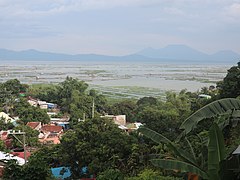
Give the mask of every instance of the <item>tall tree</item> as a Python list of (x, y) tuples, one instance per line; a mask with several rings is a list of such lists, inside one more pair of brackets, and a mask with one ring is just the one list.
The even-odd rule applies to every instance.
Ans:
[(224, 81), (218, 82), (218, 87), (220, 91), (220, 96), (224, 98), (228, 97), (232, 97), (234, 98), (240, 95), (240, 63), (239, 61), (237, 66), (235, 66), (231, 67), (228, 71), (228, 72), (226, 76), (223, 80)]
[(90, 174), (97, 174), (104, 171), (109, 168), (118, 169), (124, 172), (128, 171), (129, 167), (127, 165), (132, 152), (132, 143), (136, 142), (135, 138), (124, 133), (110, 120), (106, 119), (98, 118), (94, 118), (94, 119), (79, 123), (73, 130), (69, 131), (62, 137), (61, 141), (61, 145), (63, 157), (66, 163), (70, 165), (73, 173), (73, 178), (81, 177), (81, 168), (87, 166)]

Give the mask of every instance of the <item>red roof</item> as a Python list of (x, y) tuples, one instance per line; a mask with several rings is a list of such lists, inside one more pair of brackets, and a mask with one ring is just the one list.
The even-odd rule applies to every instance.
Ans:
[(25, 124), (33, 129), (34, 129), (41, 123), (39, 122), (27, 122), (29, 123)]
[(8, 132), (6, 131), (5, 130), (2, 134), (2, 136), (4, 136), (8, 135)]
[(50, 125), (45, 125), (42, 127), (42, 131), (46, 131), (54, 133), (60, 133), (58, 132), (62, 131), (62, 126)]
[[(24, 159), (24, 152), (9, 152), (15, 156), (17, 156)], [(28, 159), (31, 155), (31, 153), (27, 151), (26, 152), (26, 158)]]

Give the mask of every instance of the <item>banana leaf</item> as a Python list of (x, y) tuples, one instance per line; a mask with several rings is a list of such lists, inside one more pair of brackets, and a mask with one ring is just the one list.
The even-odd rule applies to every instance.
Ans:
[(209, 175), (211, 180), (219, 180), (220, 178), (219, 179), (220, 162), (224, 160), (226, 156), (226, 152), (225, 148), (223, 135), (221, 131), (216, 123), (214, 123), (211, 127), (209, 132), (209, 136), (208, 155), (208, 173)]
[[(180, 129), (183, 129), (185, 134), (187, 134), (196, 127), (197, 124), (201, 121), (207, 118), (210, 118), (215, 117), (219, 115), (225, 114), (227, 112), (231, 112), (235, 110), (240, 110), (240, 100), (233, 98), (225, 98), (227, 99), (223, 99), (215, 101), (205, 106), (194, 113), (189, 117), (181, 124)], [(236, 115), (235, 113), (234, 115)]]
[(138, 130), (140, 132), (144, 135), (151, 139), (155, 142), (158, 143), (163, 143), (167, 145), (168, 147), (174, 154), (175, 155), (182, 159), (182, 160), (194, 165), (198, 166), (195, 157), (194, 159), (194, 155), (192, 155), (189, 153), (183, 150), (176, 146), (177, 145), (164, 136), (148, 128), (144, 127), (141, 126)]
[(144, 135), (151, 139), (155, 142), (161, 144), (159, 143), (163, 143), (168, 144), (172, 142), (169, 140), (169, 139), (162, 135), (148, 128), (142, 126), (137, 130), (140, 132)]
[(190, 172), (196, 174), (200, 176), (204, 179), (208, 179), (208, 174), (199, 168), (191, 164), (181, 161), (176, 160), (158, 159), (152, 159), (151, 162), (154, 166), (159, 167), (164, 169), (173, 170), (178, 170), (182, 172)]

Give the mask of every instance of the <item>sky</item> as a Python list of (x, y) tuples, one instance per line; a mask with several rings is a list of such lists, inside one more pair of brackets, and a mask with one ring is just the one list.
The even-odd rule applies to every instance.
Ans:
[(134, 53), (148, 47), (157, 48), (161, 48), (171, 44), (183, 44), (210, 54), (222, 50), (232, 50), (240, 54), (240, 0), (30, 0), (0, 0), (0, 48), (15, 50), (38, 49), (36, 50), (73, 54), (92, 53), (110, 55), (124, 55)]

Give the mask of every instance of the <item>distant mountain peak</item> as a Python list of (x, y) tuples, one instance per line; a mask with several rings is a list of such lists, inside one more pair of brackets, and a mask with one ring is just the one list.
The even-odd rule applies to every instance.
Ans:
[(146, 48), (136, 53), (136, 54), (157, 59), (163, 59), (178, 60), (183, 61), (181, 60), (190, 61), (201, 61), (205, 62), (212, 61), (219, 62), (235, 60), (236, 58), (240, 58), (240, 55), (232, 51), (226, 50), (220, 51), (212, 55), (210, 55), (195, 49), (186, 45), (182, 44), (172, 44), (165, 47), (157, 49), (151, 48)]
[[(190, 48), (189, 46), (182, 44), (171, 44), (164, 47), (167, 48), (174, 48), (172, 47), (177, 48)], [(193, 48), (191, 48), (191, 49), (192, 49)]]
[(19, 51), (22, 52), (40, 52), (34, 49), (28, 49), (26, 50)]
[(192, 48), (186, 45), (180, 44), (173, 44), (165, 47), (157, 49), (152, 47), (148, 47), (136, 53), (123, 56), (111, 56), (95, 54), (94, 53), (90, 54), (80, 54), (72, 55), (68, 54), (58, 53), (39, 51), (34, 49), (30, 49), (21, 51), (15, 51), (4, 49), (0, 49), (0, 60), (24, 60), (43, 61), (41, 60), (50, 61), (57, 61), (61, 60), (68, 61), (85, 61), (108, 62), (151, 62), (162, 63), (160, 62), (169, 63), (229, 63), (235, 63), (240, 60), (240, 55), (230, 50), (223, 50), (211, 55), (202, 52)]

